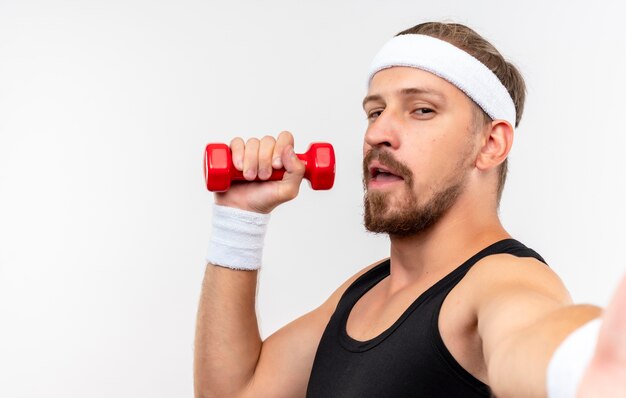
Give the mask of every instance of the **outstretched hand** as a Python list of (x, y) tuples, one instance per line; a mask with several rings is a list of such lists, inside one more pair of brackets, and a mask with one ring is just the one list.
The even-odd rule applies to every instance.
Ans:
[(577, 396), (579, 398), (622, 398), (626, 397), (626, 275), (619, 285), (611, 302), (604, 312), (603, 319), (594, 356), (581, 381)]

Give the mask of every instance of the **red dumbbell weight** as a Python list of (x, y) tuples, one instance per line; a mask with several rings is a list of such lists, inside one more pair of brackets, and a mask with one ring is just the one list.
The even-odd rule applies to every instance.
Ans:
[[(237, 170), (232, 163), (232, 157), (230, 149), (226, 144), (217, 143), (207, 144), (205, 151), (204, 166), (204, 172), (207, 190), (220, 192), (228, 190), (232, 181), (246, 181), (243, 175), (242, 171)], [(297, 154), (298, 158), (305, 163), (305, 173), (304, 177), (310, 181), (312, 189), (317, 190), (327, 190), (333, 187), (335, 175), (335, 159), (334, 150), (331, 144), (327, 143), (312, 143), (305, 154)], [(281, 180), (285, 171), (284, 169), (273, 169), (271, 176), (268, 180), (272, 181)], [(255, 181), (261, 181), (258, 177)]]

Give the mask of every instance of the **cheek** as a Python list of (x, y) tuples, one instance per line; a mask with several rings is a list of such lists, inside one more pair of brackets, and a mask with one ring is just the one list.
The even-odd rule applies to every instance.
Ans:
[(448, 180), (451, 173), (458, 169), (459, 148), (451, 142), (450, 143), (445, 136), (431, 139), (424, 143), (423, 149), (414, 152), (409, 159), (408, 165), (413, 172), (413, 184), (415, 189), (420, 190), (431, 190)]

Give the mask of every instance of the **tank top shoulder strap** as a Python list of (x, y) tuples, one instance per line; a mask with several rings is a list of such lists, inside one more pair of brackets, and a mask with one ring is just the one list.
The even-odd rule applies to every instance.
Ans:
[(484, 249), (485, 253), (481, 258), (494, 254), (509, 254), (513, 255), (517, 257), (530, 257), (534, 258), (543, 263), (547, 265), (546, 261), (534, 250), (526, 246), (520, 242), (514, 239), (504, 239)]
[[(510, 254), (519, 257), (532, 257), (546, 264), (546, 261), (536, 252), (515, 239), (505, 239), (496, 242), (488, 246), (474, 255), (458, 267), (453, 273), (466, 271), (477, 262), (490, 255), (499, 254)], [(361, 295), (390, 274), (390, 259), (386, 259), (366, 272), (354, 281), (347, 289), (344, 293), (344, 296), (348, 295), (357, 294)]]
[(531, 257), (536, 259), (545, 264), (547, 264), (545, 260), (535, 251), (527, 247), (520, 242), (514, 239), (505, 239), (496, 242), (488, 246), (474, 255), (449, 274), (445, 279), (452, 281), (461, 277), (467, 273), (471, 267), (484, 258), (491, 255), (500, 254), (510, 254), (519, 257)]
[(390, 274), (390, 260), (386, 259), (360, 276), (345, 290), (338, 303), (337, 310), (349, 310), (352, 306), (357, 301), (369, 290)]
[[(546, 264), (546, 261), (536, 252), (515, 239), (505, 239), (496, 242), (488, 246), (474, 255), (458, 267), (443, 279), (438, 285), (446, 285), (448, 281), (457, 281), (476, 263), (487, 256), (495, 254), (510, 254), (519, 257), (532, 257)], [(386, 259), (366, 272), (354, 281), (346, 290), (343, 294), (336, 309), (340, 309), (344, 306), (349, 308), (374, 286), (390, 274), (390, 259)]]

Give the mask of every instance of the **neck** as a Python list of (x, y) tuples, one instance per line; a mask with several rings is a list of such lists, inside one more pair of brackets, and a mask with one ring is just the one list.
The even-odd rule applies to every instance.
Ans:
[(510, 237), (501, 224), (497, 214), (497, 208), (479, 203), (471, 203), (473, 199), (461, 197), (435, 224), (415, 235), (404, 237), (390, 236), (391, 244), (390, 254), (391, 260), (391, 282), (399, 288), (423, 278), (443, 276), (454, 269), (480, 250), (497, 241)]

